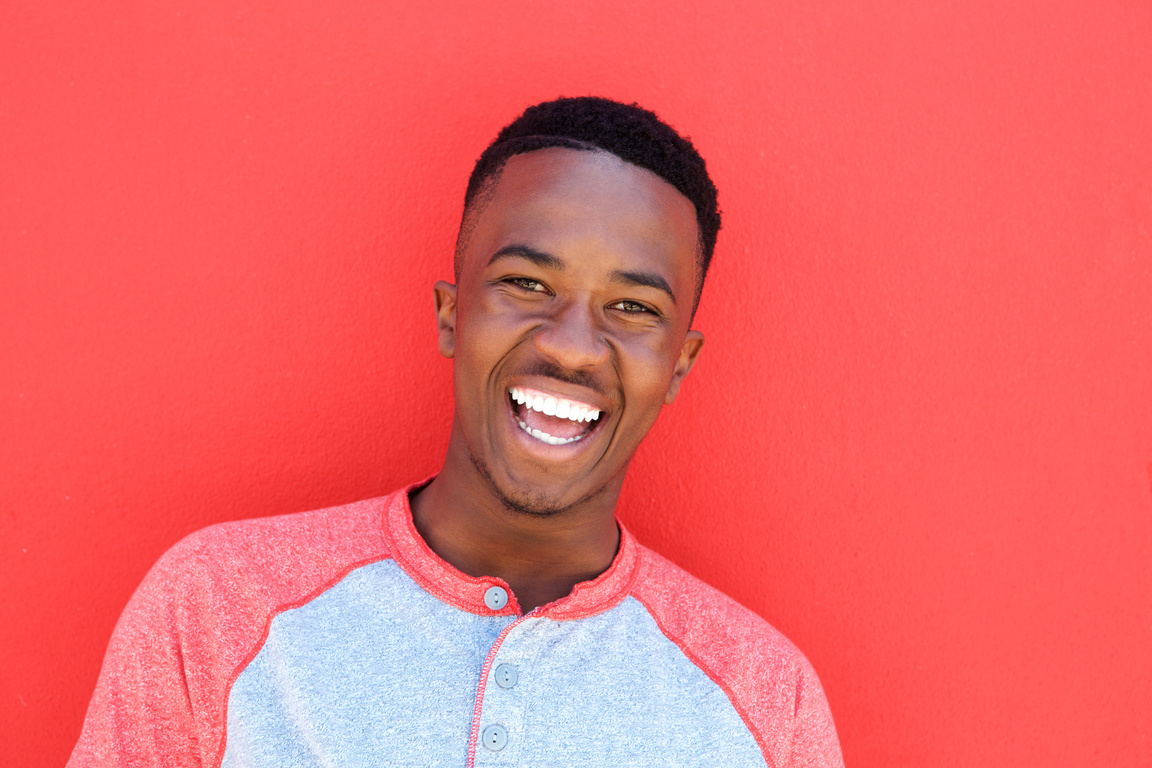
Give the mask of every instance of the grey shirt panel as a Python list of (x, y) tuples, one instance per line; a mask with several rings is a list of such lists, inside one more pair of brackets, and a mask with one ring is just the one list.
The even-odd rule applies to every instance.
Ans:
[(610, 609), (585, 618), (563, 621), (534, 616), (480, 616), (446, 604), (417, 585), (392, 559), (360, 567), (308, 603), (275, 616), (262, 648), (234, 682), (228, 701), (226, 748), (222, 765), (228, 768), (287, 766), (461, 766), (469, 763), (469, 751), (476, 766), (765, 766), (762, 752), (725, 692), (664, 635), (642, 604), (630, 596)]

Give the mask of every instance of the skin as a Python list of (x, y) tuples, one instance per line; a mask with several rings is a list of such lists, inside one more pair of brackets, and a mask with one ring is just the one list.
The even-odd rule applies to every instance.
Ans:
[[(441, 281), (434, 288), (440, 352), (454, 361), (455, 416), (444, 467), (435, 480), (411, 499), (415, 525), (434, 552), (467, 575), (504, 578), (524, 612), (566, 596), (576, 583), (594, 578), (610, 566), (620, 538), (613, 514), (629, 462), (664, 405), (672, 402), (700, 353), (704, 336), (690, 327), (696, 279), (697, 229), (694, 205), (659, 176), (606, 153), (553, 148), (510, 157), (487, 203), (474, 213), (455, 286)], [(538, 440), (519, 428), (508, 394), (510, 386), (527, 387), (591, 405), (603, 412), (595, 427), (579, 441), (554, 447)]]

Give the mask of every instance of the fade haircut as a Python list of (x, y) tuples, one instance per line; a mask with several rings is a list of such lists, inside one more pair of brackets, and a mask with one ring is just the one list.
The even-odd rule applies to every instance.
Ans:
[(466, 190), (463, 216), (456, 246), (455, 270), (458, 282), (462, 264), (464, 247), (478, 214), (491, 197), (507, 160), (512, 156), (542, 149), (559, 147), (581, 151), (606, 151), (625, 161), (655, 173), (675, 188), (694, 205), (698, 227), (697, 274), (693, 311), (698, 303), (721, 223), (716, 189), (707, 172), (704, 161), (688, 138), (681, 136), (653, 113), (635, 104), (629, 105), (598, 97), (558, 98), (530, 107), (519, 117), (503, 129), (476, 162)]

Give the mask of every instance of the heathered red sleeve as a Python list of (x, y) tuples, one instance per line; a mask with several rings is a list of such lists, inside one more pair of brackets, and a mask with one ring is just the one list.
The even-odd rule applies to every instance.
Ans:
[(281, 611), (305, 603), (360, 565), (389, 557), (381, 531), (381, 516), (386, 500), (378, 499), (309, 513), (220, 524), (193, 534), (174, 546), (154, 566), (131, 599), (113, 633), (79, 741), (68, 764), (69, 768), (123, 766), (218, 766), (223, 755), (227, 700), (232, 682), (262, 646), (272, 618)]
[(770, 768), (843, 768), (843, 761), (831, 713), (817, 675), (803, 654), (786, 638), (762, 618), (647, 548), (643, 548), (641, 568), (630, 593), (645, 606), (664, 634), (724, 691), (760, 746)]

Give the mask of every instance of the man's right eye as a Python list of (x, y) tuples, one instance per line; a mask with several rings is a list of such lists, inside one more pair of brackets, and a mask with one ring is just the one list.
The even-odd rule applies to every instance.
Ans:
[(543, 284), (538, 281), (529, 278), (515, 277), (507, 281), (527, 291), (538, 292), (548, 292)]

